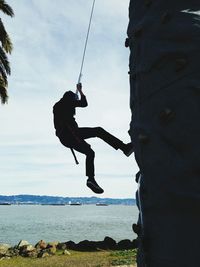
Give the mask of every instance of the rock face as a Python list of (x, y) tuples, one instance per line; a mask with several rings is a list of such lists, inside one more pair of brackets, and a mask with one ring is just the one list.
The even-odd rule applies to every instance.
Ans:
[(128, 30), (128, 38), (125, 45), (130, 47), (130, 84), (131, 88), (130, 103), (132, 111), (132, 117), (130, 133), (135, 149), (135, 155), (140, 171), (140, 190), (137, 194), (137, 202), (140, 209), (140, 215), (138, 223), (139, 242), (138, 267), (178, 267), (199, 266), (199, 260), (200, 218), (199, 214), (200, 206), (200, 159), (199, 155), (200, 147), (200, 77), (199, 73), (200, 63), (200, 17), (197, 13), (200, 9), (200, 1), (194, 0), (178, 0), (174, 1), (156, 0), (131, 0), (129, 9), (130, 19)]

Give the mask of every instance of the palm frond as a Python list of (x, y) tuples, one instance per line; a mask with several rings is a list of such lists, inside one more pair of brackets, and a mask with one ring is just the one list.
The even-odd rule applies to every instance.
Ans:
[(2, 44), (3, 49), (8, 53), (11, 53), (12, 52), (13, 46), (9, 36), (6, 31), (3, 23), (2, 22), (1, 18), (0, 21), (0, 41)]
[(12, 18), (14, 16), (14, 12), (12, 8), (4, 1), (6, 0), (0, 0), (0, 10), (7, 15), (11, 16)]
[(6, 73), (4, 67), (0, 61), (0, 79), (3, 80), (3, 81), (6, 87), (7, 86), (8, 86), (7, 74)]
[(2, 46), (6, 52), (7, 53), (11, 54), (11, 53), (13, 49), (13, 45), (10, 38), (8, 34), (6, 32), (5, 40), (4, 38), (4, 43), (2, 43)]
[[(1, 17), (0, 20), (0, 44), (1, 42), (0, 49), (0, 100), (2, 104), (6, 103), (8, 99), (7, 89), (8, 85), (7, 75), (10, 75), (11, 71), (9, 62), (6, 53), (11, 53), (13, 48), (13, 46), (10, 38), (2, 22)], [(7, 15), (12, 17), (14, 16), (14, 12), (12, 8), (7, 4), (5, 0), (0, 0), (0, 11), (1, 11)]]
[(1, 103), (4, 104), (8, 101), (7, 87), (4, 82), (4, 81), (0, 75), (0, 95)]
[(10, 63), (9, 62), (6, 54), (2, 48), (1, 46), (0, 49), (0, 61), (5, 70), (5, 71), (9, 76), (11, 72), (10, 66)]

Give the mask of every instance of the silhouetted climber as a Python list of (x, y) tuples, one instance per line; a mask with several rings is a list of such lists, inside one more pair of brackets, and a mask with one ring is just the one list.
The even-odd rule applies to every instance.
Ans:
[(86, 96), (82, 93), (82, 85), (77, 83), (77, 90), (80, 94), (81, 98), (79, 101), (77, 95), (71, 91), (67, 91), (59, 101), (55, 104), (53, 108), (54, 118), (54, 126), (56, 130), (56, 134), (62, 144), (68, 148), (72, 148), (77, 151), (86, 155), (86, 167), (87, 185), (94, 193), (100, 194), (105, 191), (99, 186), (95, 180), (94, 164), (94, 160), (95, 154), (91, 147), (85, 140), (85, 139), (97, 137), (100, 138), (115, 149), (120, 149), (127, 156), (131, 155), (133, 148), (131, 143), (125, 144), (123, 142), (100, 127), (88, 128), (89, 127), (79, 128), (74, 118), (75, 112), (75, 107), (85, 107), (89, 104), (87, 104)]

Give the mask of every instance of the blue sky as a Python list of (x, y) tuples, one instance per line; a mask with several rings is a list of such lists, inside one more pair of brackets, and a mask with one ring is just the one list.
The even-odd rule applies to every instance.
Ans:
[[(89, 18), (92, 0), (59, 0), (55, 1), (45, 0), (10, 0), (6, 1), (14, 8), (15, 16), (12, 20), (1, 13), (1, 17), (14, 45), (13, 54), (9, 57), (11, 64), (12, 74), (9, 80), (9, 104), (0, 107), (1, 130), (0, 135), (0, 166), (1, 178), (0, 182), (1, 194), (30, 194), (72, 196), (91, 196), (95, 195), (86, 187), (85, 166), (85, 156), (77, 153), (80, 164), (76, 166), (70, 151), (60, 144), (54, 133), (52, 111), (52, 107), (62, 96), (65, 91), (74, 90), (78, 78), (83, 49)], [(88, 99), (89, 104), (87, 108), (77, 110), (76, 119), (80, 126), (101, 126), (124, 141), (129, 142), (128, 132), (131, 115), (129, 104), (129, 87), (128, 66), (129, 50), (124, 47), (128, 22), (128, 8), (129, 0), (96, 0), (96, 3), (82, 79), (83, 89)], [(106, 192), (101, 197), (134, 197), (136, 187), (134, 176), (137, 171), (137, 166), (133, 156), (127, 158), (119, 151), (114, 150), (102, 141), (97, 139), (88, 140), (96, 153), (96, 179)]]

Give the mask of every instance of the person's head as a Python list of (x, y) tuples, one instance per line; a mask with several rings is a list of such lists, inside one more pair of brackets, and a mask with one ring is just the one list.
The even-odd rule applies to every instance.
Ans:
[(66, 91), (63, 96), (63, 99), (72, 99), (72, 100), (76, 97), (73, 95), (75, 95), (72, 91)]
[(66, 101), (71, 102), (72, 100), (72, 102), (76, 100), (77, 100), (77, 95), (71, 91), (66, 91), (63, 96), (63, 100)]

